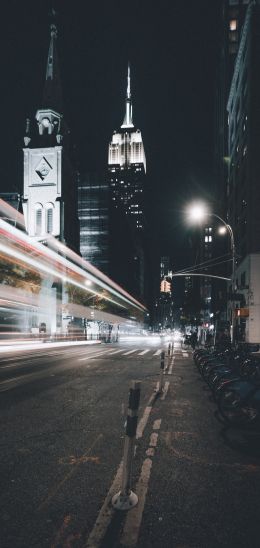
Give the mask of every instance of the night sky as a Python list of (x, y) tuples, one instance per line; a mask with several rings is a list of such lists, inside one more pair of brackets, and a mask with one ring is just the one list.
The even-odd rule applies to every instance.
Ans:
[(33, 117), (41, 101), (49, 41), (49, 13), (52, 5), (57, 11), (58, 45), (64, 96), (64, 115), (70, 127), (82, 171), (100, 170), (106, 166), (108, 143), (114, 130), (119, 127), (123, 119), (126, 84), (127, 62), (131, 62), (133, 111), (134, 122), (142, 132), (147, 160), (147, 173), (153, 222), (158, 228), (161, 253), (171, 255), (177, 269), (190, 263), (187, 251), (187, 229), (184, 224), (182, 210), (191, 197), (202, 196), (211, 201), (215, 185), (213, 163), (214, 123), (214, 106), (221, 12), (221, 0), (163, 0), (155, 3), (145, 0), (93, 2), (80, 0), (69, 1), (13, 0), (6, 5), (1, 20), (1, 83), (2, 157), (0, 167), (1, 191), (21, 190), (23, 165), (22, 150), (26, 116)]

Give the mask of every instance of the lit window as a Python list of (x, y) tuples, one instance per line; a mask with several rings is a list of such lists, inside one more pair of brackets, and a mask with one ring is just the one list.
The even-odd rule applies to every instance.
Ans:
[(205, 236), (205, 242), (208, 242), (209, 241), (209, 237), (207, 236)]
[(230, 19), (230, 31), (236, 31), (237, 29), (237, 21), (236, 19), (232, 19), (231, 21)]
[(39, 204), (37, 204), (35, 210), (35, 231), (36, 235), (40, 235), (42, 232), (42, 206)]
[(211, 242), (212, 242), (212, 236), (210, 234), (208, 241)]
[(48, 208), (47, 211), (47, 228), (46, 232), (51, 234), (53, 231), (53, 208)]

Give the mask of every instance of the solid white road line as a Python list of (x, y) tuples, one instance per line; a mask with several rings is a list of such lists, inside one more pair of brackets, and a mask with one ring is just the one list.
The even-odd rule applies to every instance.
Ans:
[[(114, 515), (115, 515), (116, 511), (111, 504), (111, 497), (120, 490), (122, 480), (123, 466), (123, 459), (119, 466), (116, 474), (99, 513), (93, 528), (87, 540), (86, 548), (99, 548)], [(138, 538), (139, 532), (144, 506), (150, 475), (150, 471), (152, 464), (151, 459), (145, 459), (137, 486), (138, 496), (139, 501), (137, 507), (139, 508), (138, 521), (134, 528), (135, 534), (135, 538)], [(141, 437), (142, 435), (151, 411), (152, 407), (146, 407), (146, 408), (137, 428), (137, 433), (139, 428), (139, 436), (136, 434), (136, 438)], [(123, 529), (123, 535), (129, 536), (129, 527)], [(154, 399), (154, 395), (152, 395), (149, 402)], [(130, 533), (132, 529), (132, 525), (130, 523)], [(133, 512), (133, 508), (128, 516)]]
[(146, 458), (143, 463), (141, 473), (135, 491), (138, 497), (138, 505), (130, 510), (132, 512), (128, 512), (123, 530), (120, 539), (120, 543), (124, 546), (134, 546), (137, 544), (142, 518), (148, 487), (151, 471), (152, 465), (152, 461), (150, 458)]
[(149, 352), (150, 349), (145, 349), (147, 350), (144, 350), (137, 355), (141, 356)]
[(100, 545), (105, 535), (107, 529), (115, 512), (115, 511), (111, 504), (111, 499), (114, 494), (119, 491), (121, 484), (122, 479), (123, 461), (121, 461), (115, 477), (111, 486), (108, 492), (102, 507), (99, 513), (96, 521), (87, 541), (86, 548), (98, 548)]

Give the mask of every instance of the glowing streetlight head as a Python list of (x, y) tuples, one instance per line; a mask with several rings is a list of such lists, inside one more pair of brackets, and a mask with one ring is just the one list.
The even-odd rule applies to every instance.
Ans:
[(218, 233), (222, 235), (225, 234), (226, 234), (227, 230), (228, 229), (224, 226), (220, 226), (218, 229)]
[(201, 203), (202, 202), (198, 202), (193, 204), (188, 208), (188, 215), (189, 219), (193, 222), (198, 222), (203, 221), (208, 214), (207, 208), (206, 208), (205, 204)]

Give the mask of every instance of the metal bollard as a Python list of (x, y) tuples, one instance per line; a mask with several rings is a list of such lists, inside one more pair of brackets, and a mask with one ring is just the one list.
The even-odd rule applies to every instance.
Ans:
[(122, 510), (128, 510), (134, 507), (138, 502), (138, 496), (131, 490), (132, 470), (132, 466), (134, 454), (134, 448), (136, 436), (136, 432), (138, 417), (138, 411), (140, 399), (140, 391), (141, 381), (132, 381), (129, 393), (129, 398), (127, 419), (126, 428), (126, 434), (124, 446), (123, 461), (123, 467), (121, 489), (118, 493), (113, 496), (112, 501), (112, 505), (115, 509)]
[(159, 393), (163, 391), (163, 378), (165, 363), (165, 351), (162, 351), (161, 354), (160, 372), (159, 386), (158, 391)]

